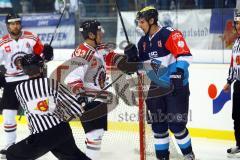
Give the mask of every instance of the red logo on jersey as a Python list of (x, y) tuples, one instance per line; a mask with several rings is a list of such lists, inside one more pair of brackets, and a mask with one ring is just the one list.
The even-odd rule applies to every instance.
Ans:
[(48, 99), (40, 101), (37, 103), (37, 107), (34, 109), (44, 112), (48, 111), (49, 107), (49, 103)]
[(30, 45), (27, 41), (26, 46), (28, 48), (30, 48)]
[(11, 50), (10, 46), (6, 46), (5, 49), (6, 52), (11, 52)]

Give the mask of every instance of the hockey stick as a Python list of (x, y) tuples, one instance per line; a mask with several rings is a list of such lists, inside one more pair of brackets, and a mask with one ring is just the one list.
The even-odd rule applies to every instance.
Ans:
[[(56, 27), (54, 31), (54, 33), (50, 41), (49, 45), (51, 46), (53, 40), (56, 35), (57, 30), (60, 24), (66, 8), (66, 0), (62, 0), (63, 2), (62, 12), (59, 19)], [(24, 114), (20, 114), (19, 119), (18, 117), (19, 122)]]
[(128, 44), (130, 43), (126, 30), (126, 27), (125, 27), (121, 13), (121, 11), (118, 4), (118, 0), (116, 0), (116, 5), (117, 9), (121, 22), (125, 36)]
[[(91, 103), (101, 96), (102, 92), (105, 91), (115, 83), (119, 80), (117, 79), (120, 79), (124, 74), (123, 73), (121, 74), (113, 81), (101, 90), (92, 98), (90, 102), (87, 103)], [(86, 105), (87, 104), (83, 105), (85, 104), (81, 104), (81, 106), (85, 107)]]
[(92, 103), (98, 98), (101, 96), (102, 92), (106, 90), (119, 80), (124, 74), (123, 73), (121, 74), (111, 83), (105, 87), (95, 95), (93, 99), (89, 102), (83, 106), (84, 112), (80, 118), (81, 121), (83, 122), (87, 122), (102, 117), (107, 114), (115, 108), (116, 108), (116, 105), (110, 105), (110, 107), (105, 103), (101, 103), (95, 107), (91, 109), (87, 110), (85, 109), (89, 109), (85, 107), (87, 107), (87, 104), (91, 104)]
[(52, 37), (49, 44), (51, 46), (53, 40), (56, 35), (57, 30), (61, 22), (63, 16), (65, 12), (66, 6), (66, 0), (62, 0), (63, 2), (63, 8), (61, 13), (61, 7), (60, 10), (61, 14), (55, 29), (54, 32), (53, 36)]
[[(140, 145), (140, 160), (145, 160), (146, 158), (146, 156), (145, 151), (146, 153), (145, 146), (145, 139), (144, 120), (144, 107), (143, 103), (144, 103), (143, 97), (142, 84), (142, 76), (137, 72), (139, 83), (140, 84), (138, 89), (139, 103), (139, 110), (140, 108), (139, 115), (139, 127), (140, 133), (139, 131)], [(116, 4), (118, 13), (120, 18), (124, 33), (128, 44), (130, 44), (130, 43), (126, 30), (122, 17), (120, 9), (118, 4), (118, 0), (116, 0)], [(133, 81), (135, 86), (136, 86), (135, 82)]]
[(124, 74), (123, 73), (119, 75), (113, 82), (109, 84), (96, 94), (94, 98), (90, 101), (90, 103), (97, 99), (101, 94), (101, 92), (102, 92), (106, 90), (110, 87), (117, 81), (119, 80), (117, 79), (120, 79)]

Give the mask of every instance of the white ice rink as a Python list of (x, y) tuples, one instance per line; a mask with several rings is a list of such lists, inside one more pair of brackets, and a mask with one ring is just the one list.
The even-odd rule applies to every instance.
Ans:
[[(108, 131), (105, 135), (103, 139), (102, 150), (101, 152), (102, 156), (102, 160), (139, 160), (139, 155), (137, 151), (138, 145), (138, 140), (135, 138), (137, 133), (124, 132)], [(217, 140), (202, 138), (192, 138), (193, 148), (195, 153), (198, 160), (229, 160), (226, 153), (226, 149), (234, 145), (234, 141), (229, 141)], [(77, 128), (74, 124), (73, 128), (74, 136), (77, 144), (83, 152), (85, 147), (84, 144), (84, 136), (82, 128)], [(17, 132), (18, 134), (18, 141), (28, 136), (28, 130), (27, 126), (23, 124), (19, 124)], [(51, 153), (49, 153), (38, 159), (41, 160), (57, 160)], [(0, 124), (0, 148), (2, 148), (4, 143), (4, 138), (3, 134), (2, 124)], [(147, 160), (156, 159), (153, 157), (148, 157)], [(237, 160), (237, 158), (231, 158), (231, 160)]]

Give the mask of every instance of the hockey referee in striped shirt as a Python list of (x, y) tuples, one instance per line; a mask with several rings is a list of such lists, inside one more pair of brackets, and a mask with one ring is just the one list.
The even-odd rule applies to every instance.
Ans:
[(42, 156), (46, 153), (50, 151), (59, 159), (68, 160), (91, 160), (84, 153), (79, 150), (75, 143), (71, 128), (67, 122), (73, 118), (81, 116), (83, 112), (76, 100), (64, 86), (52, 79), (44, 78), (42, 73), (44, 61), (40, 56), (30, 54), (24, 56), (21, 61), (22, 68), (25, 73), (30, 76), (29, 80), (21, 83), (17, 86), (15, 91), (18, 99), (19, 100), (27, 118), (31, 135), (19, 142), (11, 146), (7, 150), (6, 156), (8, 160), (31, 160), (36, 159)]

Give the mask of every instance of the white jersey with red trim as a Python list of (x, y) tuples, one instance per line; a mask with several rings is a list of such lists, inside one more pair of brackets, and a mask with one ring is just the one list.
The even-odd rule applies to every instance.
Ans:
[(4, 36), (0, 39), (0, 60), (2, 64), (4, 61), (4, 65), (6, 69), (5, 77), (7, 82), (11, 82), (23, 80), (28, 79), (28, 76), (24, 74), (21, 68), (20, 67), (20, 58), (24, 56), (26, 54), (30, 54), (34, 53), (38, 55), (40, 55), (41, 54), (43, 50), (43, 46), (39, 38), (34, 34), (30, 32), (26, 31), (22, 31), (22, 34), (17, 41), (12, 38), (11, 38), (10, 34), (8, 34)]
[(65, 83), (71, 88), (74, 93), (81, 88), (86, 91), (98, 91), (102, 89), (106, 86), (106, 69), (105, 56), (109, 55), (109, 53), (113, 53), (110, 50), (103, 45), (100, 46), (95, 49), (86, 43), (82, 43), (84, 44), (80, 44), (71, 57), (76, 58), (80, 58), (81, 64), (80, 66), (76, 67), (73, 71), (69, 73), (65, 79)]

